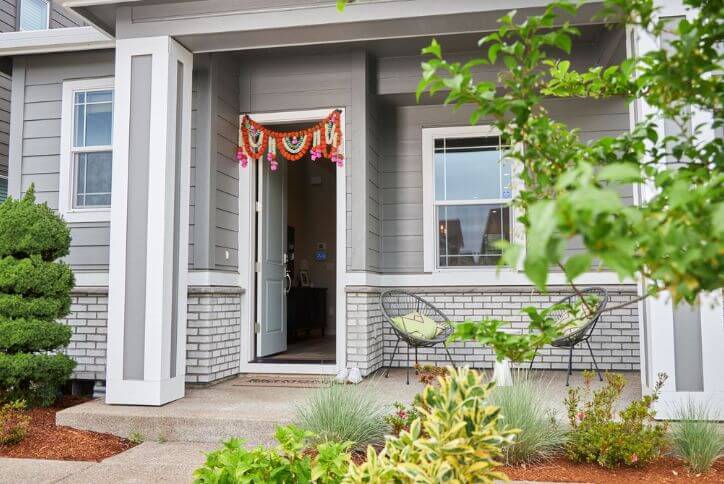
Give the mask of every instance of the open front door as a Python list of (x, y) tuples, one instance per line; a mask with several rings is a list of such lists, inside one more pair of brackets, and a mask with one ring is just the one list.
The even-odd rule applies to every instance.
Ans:
[(278, 164), (278, 169), (272, 173), (269, 163), (259, 162), (259, 184), (258, 195), (261, 202), (261, 210), (257, 212), (259, 233), (258, 247), (259, 251), (260, 272), (257, 279), (258, 297), (257, 317), (258, 317), (256, 357), (262, 357), (285, 351), (287, 347), (287, 321), (286, 292), (289, 284), (286, 278), (287, 220), (286, 186), (287, 164), (283, 162)]

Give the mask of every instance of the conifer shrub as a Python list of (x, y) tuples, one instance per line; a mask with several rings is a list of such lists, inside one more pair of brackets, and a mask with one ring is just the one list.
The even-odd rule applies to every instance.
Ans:
[(24, 400), (30, 405), (49, 405), (53, 403), (61, 386), (69, 377), (75, 365), (74, 360), (56, 351), (68, 345), (71, 335), (70, 328), (56, 321), (69, 313), (71, 288), (75, 285), (73, 274), (68, 264), (55, 260), (68, 254), (71, 239), (68, 227), (46, 204), (36, 204), (32, 185), (21, 200), (7, 199), (0, 207), (0, 401)]

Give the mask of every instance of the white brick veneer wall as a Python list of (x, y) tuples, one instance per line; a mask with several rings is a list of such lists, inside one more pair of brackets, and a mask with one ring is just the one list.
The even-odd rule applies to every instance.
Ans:
[[(526, 317), (519, 310), (526, 306), (546, 307), (568, 294), (569, 290), (565, 288), (551, 288), (550, 294), (541, 294), (528, 287), (505, 287), (459, 288), (449, 287), (408, 289), (426, 299), (436, 306), (453, 321), (490, 317), (495, 317), (511, 322), (511, 331), (522, 331), (527, 328)], [(366, 375), (380, 367), (388, 362), (393, 350), (396, 339), (388, 325), (384, 323), (379, 303), (379, 294), (384, 290), (377, 288), (350, 288), (347, 293), (347, 348), (348, 366), (358, 366)], [(639, 344), (637, 306), (633, 304), (624, 308), (605, 313), (597, 325), (590, 342), (600, 368), (614, 370), (639, 370)], [(450, 345), (450, 350), (456, 363), (468, 363), (472, 366), (483, 368), (492, 367), (495, 357), (491, 350), (473, 342), (458, 342)], [(548, 347), (540, 349), (533, 368), (542, 369), (566, 369), (568, 360), (568, 350)], [(611, 299), (609, 306), (616, 306), (635, 297), (637, 292), (634, 286), (607, 286)], [(422, 348), (418, 350), (418, 358), (421, 363), (444, 364), (447, 360), (442, 346), (434, 348)], [(583, 346), (574, 350), (573, 369), (589, 368), (593, 365), (587, 348)], [(402, 343), (392, 366), (405, 366), (406, 345)], [(411, 351), (411, 364), (415, 359)]]
[[(190, 383), (208, 383), (238, 373), (240, 354), (241, 315), (240, 311), (241, 297), (239, 289), (223, 287), (189, 287), (187, 323), (187, 356), (186, 381)], [(107, 288), (79, 288), (72, 293), (71, 313), (64, 319), (73, 329), (71, 341), (66, 351), (77, 363), (72, 377), (76, 379), (101, 381), (105, 379), (107, 328)]]

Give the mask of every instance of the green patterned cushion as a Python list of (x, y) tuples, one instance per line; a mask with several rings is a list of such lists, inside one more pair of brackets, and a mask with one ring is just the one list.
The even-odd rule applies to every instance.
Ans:
[(399, 317), (395, 317), (391, 319), (392, 323), (397, 329), (414, 337), (425, 339), (431, 339), (438, 335), (440, 331), (434, 320), (417, 312), (412, 312)]

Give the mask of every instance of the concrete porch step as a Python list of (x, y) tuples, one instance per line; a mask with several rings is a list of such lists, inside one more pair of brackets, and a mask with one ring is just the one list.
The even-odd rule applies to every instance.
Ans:
[[(201, 388), (188, 388), (184, 398), (160, 407), (140, 406), (106, 405), (101, 398), (56, 413), (56, 424), (80, 429), (112, 434), (128, 438), (133, 435), (140, 436), (146, 441), (199, 442), (218, 443), (233, 437), (243, 438), (251, 445), (276, 443), (273, 437), (277, 426), (291, 423), (297, 408), (315, 388), (239, 386), (236, 378), (212, 386)], [(422, 385), (415, 381), (406, 386), (404, 370), (391, 371), (389, 378), (371, 377), (361, 383), (377, 393), (384, 404), (391, 404), (396, 401), (411, 402), (414, 395), (422, 389)]]

